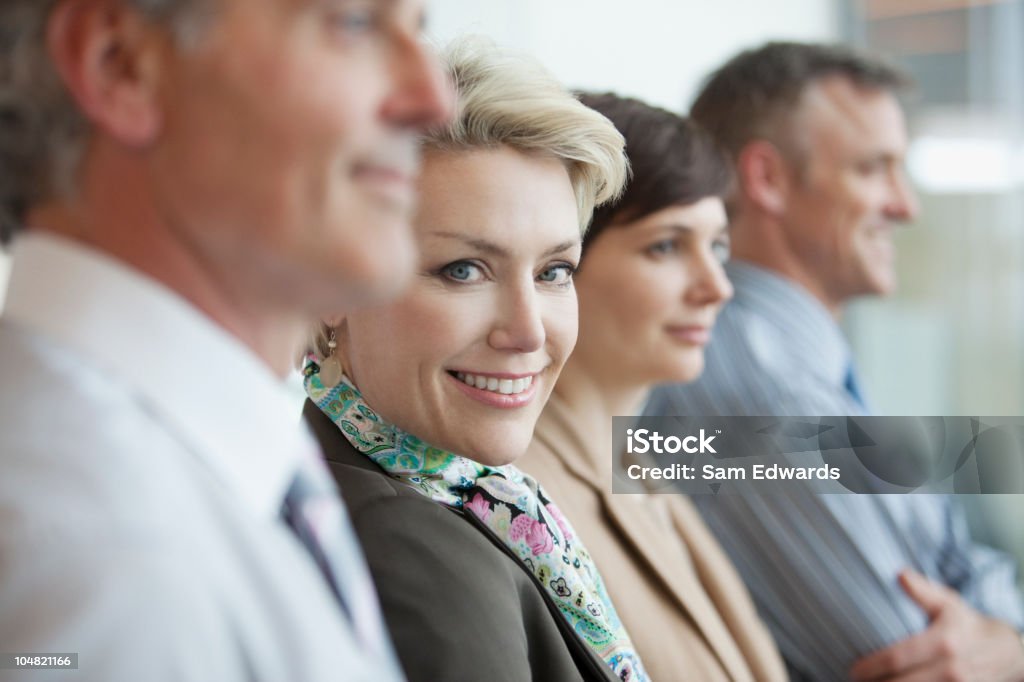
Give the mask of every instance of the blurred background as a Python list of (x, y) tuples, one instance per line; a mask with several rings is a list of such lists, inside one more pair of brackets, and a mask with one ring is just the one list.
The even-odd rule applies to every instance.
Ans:
[[(913, 140), (907, 165), (923, 206), (917, 224), (899, 234), (901, 290), (894, 298), (856, 303), (845, 321), (871, 400), (881, 415), (1023, 415), (1024, 407), (1024, 0), (719, 0), (709, 3), (668, 3), (650, 0), (430, 0), (430, 33), (440, 43), (463, 31), (477, 32), (536, 55), (569, 86), (634, 95), (675, 111), (685, 111), (704, 75), (735, 52), (770, 39), (846, 41), (892, 59), (916, 77), (918, 89), (906, 102)], [(1024, 502), (1017, 496), (988, 496), (966, 500), (979, 535), (1018, 554), (1024, 568)], [(0, 305), (9, 263), (0, 252)]]

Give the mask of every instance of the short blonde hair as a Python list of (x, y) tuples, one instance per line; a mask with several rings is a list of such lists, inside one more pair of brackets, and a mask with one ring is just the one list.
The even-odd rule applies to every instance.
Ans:
[[(426, 151), (460, 152), (506, 147), (528, 154), (542, 155), (562, 161), (566, 167), (576, 200), (581, 233), (588, 227), (595, 207), (618, 197), (624, 188), (628, 174), (624, 138), (606, 117), (583, 104), (537, 61), (524, 55), (499, 48), (490, 40), (477, 36), (464, 36), (453, 41), (440, 54), (442, 65), (455, 86), (456, 110), (451, 122), (427, 132), (422, 139)], [(330, 355), (328, 344), (331, 328), (319, 321), (312, 331), (307, 349), (320, 359)]]
[(505, 146), (524, 153), (545, 155), (561, 160), (565, 165), (576, 197), (581, 231), (588, 227), (595, 207), (617, 197), (623, 189), (628, 173), (623, 137), (608, 119), (583, 104), (537, 61), (527, 56), (499, 48), (492, 42), (479, 36), (464, 36), (453, 41), (441, 53), (442, 62), (456, 89), (456, 114), (449, 123), (428, 132), (423, 140), (427, 150), (464, 151)]

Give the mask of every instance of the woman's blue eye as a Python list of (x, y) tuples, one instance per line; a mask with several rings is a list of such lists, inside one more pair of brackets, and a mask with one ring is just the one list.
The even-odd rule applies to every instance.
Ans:
[(470, 282), (479, 279), (482, 274), (480, 267), (470, 262), (460, 261), (444, 266), (441, 271), (443, 275), (451, 280), (459, 282)]
[(719, 263), (725, 264), (730, 259), (731, 251), (730, 242), (727, 240), (717, 240), (711, 245), (712, 252)]
[(677, 252), (679, 248), (679, 244), (677, 239), (667, 239), (656, 242), (647, 248), (647, 252), (657, 256), (666, 255)]
[(354, 31), (366, 30), (372, 27), (374, 22), (373, 16), (370, 13), (365, 12), (361, 13), (353, 13), (346, 17), (344, 21), (344, 26), (347, 30)]
[(365, 32), (375, 27), (378, 21), (377, 10), (373, 7), (350, 7), (331, 12), (329, 17), (332, 27), (348, 33), (360, 33)]
[(551, 283), (559, 285), (565, 285), (571, 282), (574, 271), (573, 267), (567, 264), (561, 264), (547, 269), (540, 273), (538, 279), (546, 283)]

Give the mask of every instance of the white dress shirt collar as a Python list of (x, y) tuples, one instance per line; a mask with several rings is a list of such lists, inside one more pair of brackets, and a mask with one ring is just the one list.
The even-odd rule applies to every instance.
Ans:
[[(2, 319), (51, 340), (126, 387), (258, 515), (277, 515), (303, 450), (317, 446), (298, 418), (298, 409), (284, 385), (254, 353), (173, 291), (107, 255), (65, 239), (30, 230), (15, 240), (10, 284)], [(146, 457), (145, 443), (139, 443), (139, 457)]]

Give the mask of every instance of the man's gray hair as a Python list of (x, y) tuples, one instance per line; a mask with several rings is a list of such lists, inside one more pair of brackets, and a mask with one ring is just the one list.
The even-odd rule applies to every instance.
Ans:
[[(46, 46), (46, 30), (49, 17), (61, 0), (1, 0), (0, 5), (0, 243), (7, 243), (15, 231), (21, 227), (27, 210), (40, 202), (73, 193), (78, 165), (91, 129), (58, 75)], [(181, 44), (194, 36), (205, 16), (202, 10), (209, 9), (209, 0), (122, 0), (126, 6), (133, 8), (154, 23), (166, 23)]]
[(791, 123), (801, 98), (810, 86), (828, 77), (839, 76), (862, 88), (887, 91), (896, 94), (909, 88), (913, 84), (909, 75), (896, 66), (875, 56), (841, 44), (786, 42), (770, 42), (735, 55), (706, 79), (691, 108), (691, 117), (700, 125), (735, 159), (746, 145), (754, 139), (764, 139), (793, 151)]

